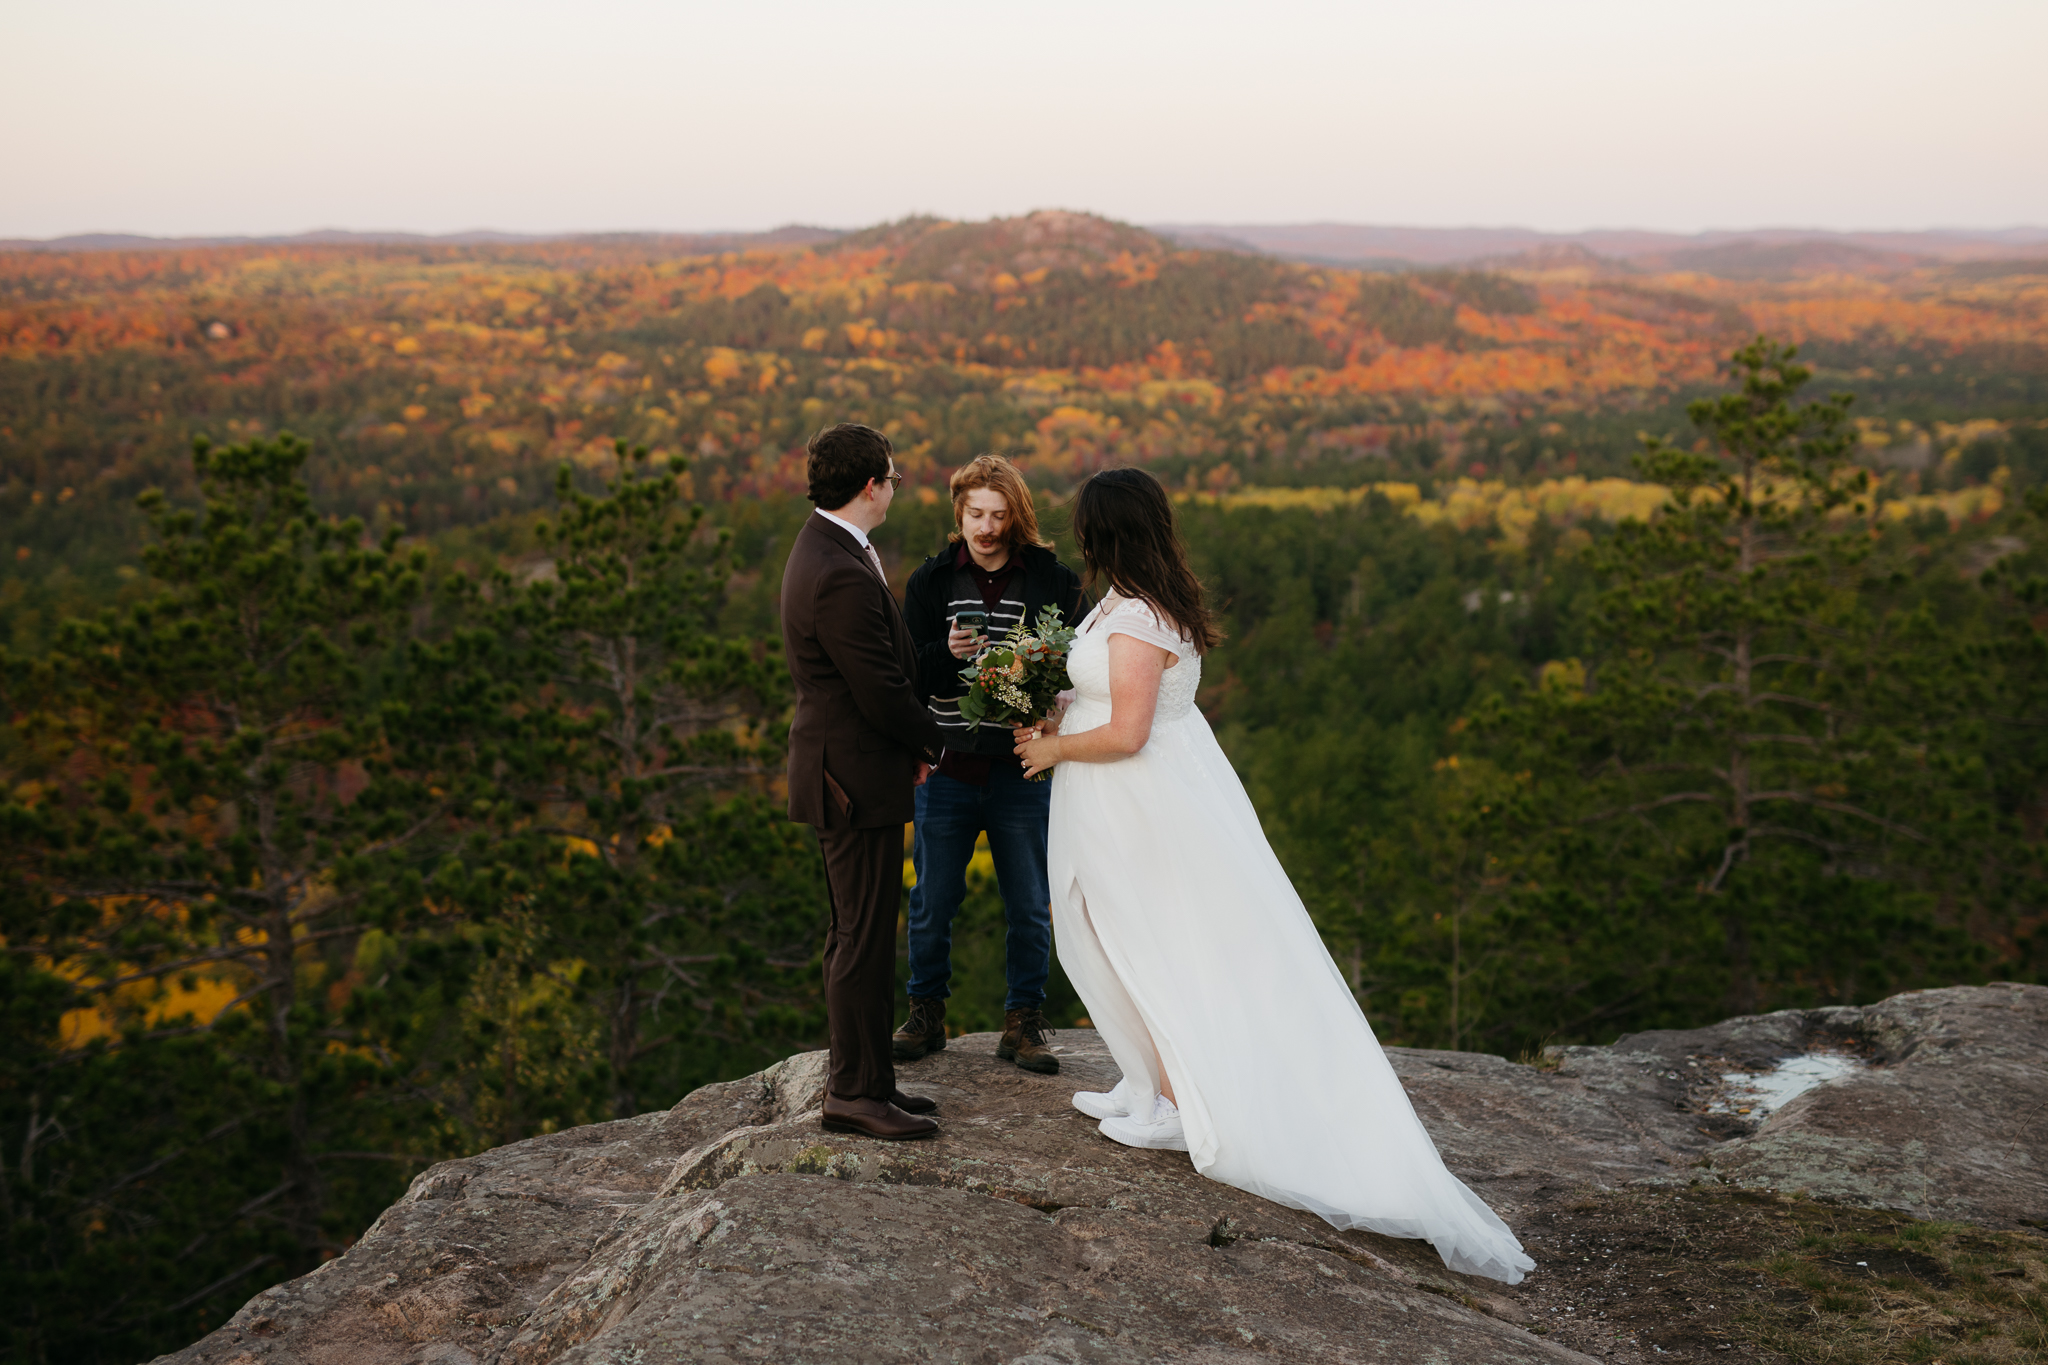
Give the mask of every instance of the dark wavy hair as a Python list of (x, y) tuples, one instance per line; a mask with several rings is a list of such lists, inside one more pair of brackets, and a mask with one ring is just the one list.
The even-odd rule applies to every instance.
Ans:
[(1194, 643), (1198, 653), (1206, 653), (1223, 639), (1203, 601), (1202, 589), (1190, 566), (1170, 498), (1156, 478), (1140, 469), (1120, 468), (1097, 472), (1082, 485), (1071, 504), (1071, 525), (1085, 564), (1087, 587), (1102, 580), (1127, 597), (1143, 599), (1180, 628)]
[(887, 477), (894, 448), (884, 433), (861, 424), (843, 423), (819, 431), (807, 444), (807, 497), (821, 509), (834, 510), (844, 507), (873, 480)]

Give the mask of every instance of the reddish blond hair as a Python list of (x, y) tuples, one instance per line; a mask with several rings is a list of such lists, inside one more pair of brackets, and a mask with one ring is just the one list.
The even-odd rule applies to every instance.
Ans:
[(1007, 543), (1013, 548), (1027, 544), (1049, 549), (1053, 543), (1040, 532), (1030, 492), (1021, 473), (1014, 464), (1000, 454), (981, 454), (952, 474), (949, 484), (955, 523), (948, 542), (959, 542), (964, 538), (959, 528), (966, 496), (971, 492), (984, 489), (994, 491), (1003, 496), (1010, 509)]

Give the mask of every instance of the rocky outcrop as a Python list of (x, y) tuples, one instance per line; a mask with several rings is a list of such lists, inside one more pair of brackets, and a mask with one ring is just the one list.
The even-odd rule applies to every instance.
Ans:
[[(822, 1054), (797, 1055), (756, 1076), (699, 1090), (668, 1111), (530, 1140), (429, 1169), (344, 1257), (256, 1297), (227, 1325), (169, 1360), (220, 1365), (300, 1361), (448, 1365), (655, 1360), (1082, 1362), (1251, 1360), (1557, 1362), (1591, 1359), (1541, 1336), (1529, 1308), (1544, 1267), (1520, 1290), (1448, 1274), (1425, 1245), (1348, 1232), (1196, 1176), (1183, 1154), (1133, 1151), (1105, 1141), (1067, 1102), (1074, 1089), (1108, 1089), (1117, 1072), (1091, 1031), (1062, 1032), (1062, 1075), (1039, 1077), (995, 1061), (993, 1035), (971, 1035), (902, 1072), (904, 1086), (941, 1102), (942, 1137), (901, 1146), (820, 1131)], [(1390, 1055), (1449, 1164), (1508, 1218), (1558, 1223), (1586, 1190), (1666, 1186), (1803, 1189), (1839, 1201), (2006, 1227), (2048, 1216), (2048, 987), (1996, 986), (1913, 993), (1867, 1008), (1794, 1011), (1552, 1052), (1542, 1068), (1474, 1054), (1395, 1050)], [(1764, 1115), (1723, 1104), (1730, 1078), (1818, 1048), (1856, 1055), (1865, 1065)]]
[[(1483, 1054), (1394, 1051), (1395, 1065), (1450, 1166), (1503, 1208), (1570, 1188), (1679, 1182), (1804, 1191), (1840, 1202), (2001, 1227), (2038, 1226), (2048, 1218), (2048, 987), (2001, 984), (1909, 993), (1869, 1007), (1838, 1007), (1740, 1018), (1699, 1030), (1647, 1032), (1623, 1037), (1610, 1046), (1551, 1049), (1549, 1074)], [(1767, 1072), (1784, 1059), (1816, 1051), (1853, 1056), (1858, 1068), (1756, 1119), (1718, 1108), (1733, 1075)]]

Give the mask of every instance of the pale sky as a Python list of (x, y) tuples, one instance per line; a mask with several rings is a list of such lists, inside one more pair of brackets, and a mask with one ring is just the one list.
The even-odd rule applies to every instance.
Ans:
[(0, 0), (0, 238), (117, 230), (167, 235), (292, 232), (314, 228), (549, 231), (860, 226), (920, 211), (967, 219), (1062, 206), (1139, 222), (1344, 222), (1441, 226), (1902, 229), (2048, 224), (2048, 0), (1402, 0), (1239, 0), (1045, 0), (1029, 5), (877, 0), (872, 3), (426, 0)]

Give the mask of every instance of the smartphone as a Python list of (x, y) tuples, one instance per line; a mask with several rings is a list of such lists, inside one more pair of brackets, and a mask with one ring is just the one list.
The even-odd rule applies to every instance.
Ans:
[(970, 630), (979, 635), (986, 634), (989, 613), (981, 609), (971, 609), (957, 612), (954, 619), (955, 629)]

